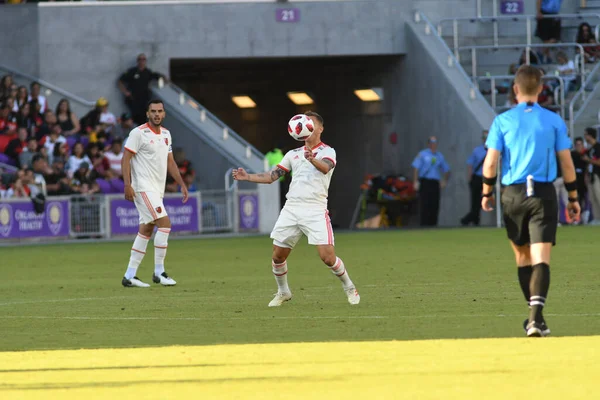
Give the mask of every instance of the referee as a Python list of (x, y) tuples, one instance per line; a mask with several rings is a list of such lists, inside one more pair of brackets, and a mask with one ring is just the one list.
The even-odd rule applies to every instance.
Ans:
[(514, 89), (518, 103), (516, 107), (495, 117), (486, 142), (488, 150), (483, 169), (482, 209), (490, 212), (494, 203), (493, 191), (497, 178), (496, 174), (498, 161), (502, 155), (502, 173), (501, 182), (505, 187), (502, 194), (503, 217), (509, 239), (515, 255), (521, 289), (530, 306), (529, 317), (525, 324), (526, 334), (530, 337), (546, 336), (550, 333), (542, 314), (550, 283), (550, 255), (552, 247), (555, 243), (558, 220), (558, 205), (553, 183), (557, 175), (557, 157), (559, 161), (568, 195), (568, 210), (572, 218), (577, 218), (580, 212), (575, 171), (570, 152), (571, 144), (564, 121), (556, 114), (541, 107), (536, 101), (542, 89), (541, 81), (542, 72), (533, 66), (522, 65), (515, 75)]

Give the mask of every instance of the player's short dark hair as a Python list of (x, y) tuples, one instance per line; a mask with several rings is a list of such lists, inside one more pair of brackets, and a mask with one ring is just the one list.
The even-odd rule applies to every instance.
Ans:
[(147, 105), (146, 110), (149, 111), (150, 106), (153, 104), (162, 104), (164, 108), (164, 102), (162, 100), (158, 99), (153, 99), (149, 101)]
[(529, 65), (522, 65), (517, 71), (515, 77), (515, 83), (518, 87), (520, 91), (523, 95), (529, 96), (537, 94), (540, 86), (541, 85), (542, 73), (539, 69), (533, 66)]
[(583, 144), (584, 140), (583, 137), (576, 137), (574, 140), (574, 142), (582, 142)]
[(597, 131), (596, 129), (591, 127), (587, 127), (585, 130), (585, 135), (591, 136), (592, 138), (596, 139), (597, 135)]
[(324, 120), (322, 116), (317, 113), (313, 111), (307, 111), (303, 114), (310, 117), (312, 117), (311, 116), (316, 118), (320, 123), (320, 124), (324, 126)]

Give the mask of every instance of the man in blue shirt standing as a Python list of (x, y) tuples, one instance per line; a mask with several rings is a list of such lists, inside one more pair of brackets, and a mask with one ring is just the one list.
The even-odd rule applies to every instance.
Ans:
[(412, 164), (413, 170), (413, 180), (415, 188), (419, 192), (420, 208), (420, 220), (421, 226), (437, 226), (438, 219), (441, 191), (446, 185), (449, 178), (450, 169), (443, 156), (437, 149), (437, 140), (435, 136), (428, 139), (428, 148), (420, 152), (414, 160)]
[(568, 210), (572, 218), (577, 218), (580, 212), (575, 171), (570, 151), (571, 144), (564, 121), (556, 114), (541, 107), (536, 101), (542, 89), (540, 69), (524, 64), (517, 70), (513, 87), (519, 104), (515, 108), (497, 116), (494, 120), (486, 143), (488, 150), (483, 169), (482, 209), (491, 212), (494, 202), (494, 187), (497, 179), (496, 172), (499, 159), (502, 155), (502, 175), (501, 182), (505, 187), (502, 194), (503, 217), (509, 239), (515, 255), (521, 289), (530, 307), (529, 318), (523, 323), (528, 337), (547, 336), (550, 332), (542, 314), (550, 285), (550, 255), (552, 247), (555, 243), (558, 220), (558, 205), (553, 183), (557, 175), (557, 157), (559, 161), (568, 195)]
[(483, 165), (487, 152), (485, 142), (487, 139), (488, 131), (484, 129), (482, 136), (483, 143), (475, 148), (467, 161), (468, 171), (468, 178), (470, 186), (471, 198), (471, 208), (468, 214), (461, 219), (461, 223), (464, 227), (472, 223), (479, 227), (480, 221), (481, 202), (482, 172)]

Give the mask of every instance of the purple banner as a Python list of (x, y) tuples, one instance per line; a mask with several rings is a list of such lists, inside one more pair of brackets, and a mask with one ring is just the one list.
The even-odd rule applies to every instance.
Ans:
[(259, 230), (259, 217), (258, 198), (258, 194), (239, 194), (239, 230)]
[(295, 23), (300, 21), (300, 10), (297, 8), (287, 8), (283, 9), (279, 7), (276, 11), (276, 22), (282, 22)]
[(500, 4), (500, 13), (502, 14), (515, 15), (524, 13), (524, 5), (523, 0), (502, 0)]
[(12, 202), (0, 203), (0, 240), (5, 239), (30, 238), (53, 237), (65, 237), (69, 236), (70, 230), (69, 200), (53, 200), (46, 202), (44, 212), (40, 214), (36, 214), (32, 202)]
[[(172, 225), (172, 232), (199, 232), (199, 214), (197, 197), (191, 196), (187, 203), (183, 204), (180, 197), (171, 197), (163, 199), (163, 203)], [(122, 199), (112, 199), (109, 206), (110, 230), (110, 235), (116, 235), (135, 234), (139, 228), (139, 215), (135, 206), (133, 203), (121, 198)]]

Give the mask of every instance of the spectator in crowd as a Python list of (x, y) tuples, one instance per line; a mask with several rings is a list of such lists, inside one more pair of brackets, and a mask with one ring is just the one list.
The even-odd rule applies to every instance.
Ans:
[(87, 155), (85, 154), (83, 144), (78, 142), (73, 147), (72, 154), (69, 159), (68, 166), (68, 173), (67, 173), (69, 177), (73, 177), (75, 173), (79, 168), (82, 163), (85, 162), (89, 165), (91, 165), (91, 161)]
[(28, 133), (26, 127), (19, 127), (17, 131), (17, 138), (11, 140), (8, 144), (4, 152), (7, 156), (14, 160), (18, 166), (19, 162), (19, 157), (23, 150), (27, 147), (27, 143)]
[[(186, 159), (185, 153), (182, 148), (176, 148), (173, 153), (174, 159), (179, 169), (180, 173), (182, 177), (187, 174), (191, 174), (195, 178), (195, 172), (190, 161)], [(169, 175), (166, 182), (166, 192), (177, 193), (180, 189), (172, 177)]]
[(104, 130), (108, 127), (112, 127), (116, 123), (116, 119), (113, 114), (108, 111), (109, 102), (104, 97), (100, 97), (97, 101), (94, 109), (87, 113), (81, 120), (81, 129), (87, 131), (88, 133), (95, 132), (97, 133)]
[(69, 147), (68, 143), (64, 142), (63, 143), (57, 142), (54, 146), (51, 159), (53, 165), (57, 160), (60, 161), (63, 165), (63, 166), (67, 164), (69, 157)]
[(100, 124), (103, 125), (106, 132), (110, 132), (117, 123), (117, 120), (114, 114), (108, 110), (109, 102), (104, 98), (100, 98), (97, 104), (101, 104), (101, 112), (99, 120)]
[[(531, 50), (529, 51), (530, 59), (530, 65), (536, 65), (540, 64), (540, 61), (537, 54), (533, 51)], [(523, 50), (519, 59), (519, 66), (525, 64), (526, 64), (527, 60), (526, 59), (526, 50)], [(513, 74), (516, 73), (516, 65)]]
[(46, 184), (46, 191), (49, 196), (62, 195), (68, 195), (74, 193), (71, 189), (71, 184), (69, 179), (67, 175), (64, 170), (65, 168), (65, 164), (60, 156), (53, 159), (51, 171), (50, 173), (46, 173), (44, 177)]
[(109, 167), (110, 171), (112, 171), (111, 175), (115, 177), (122, 178), (122, 169), (121, 164), (123, 157), (123, 148), (121, 139), (115, 139), (111, 145), (110, 151), (106, 152), (105, 156), (109, 163)]
[(44, 112), (43, 117), (43, 122), (39, 128), (36, 135), (41, 141), (43, 137), (50, 135), (53, 128), (57, 123), (57, 119), (55, 114), (49, 109)]
[(576, 40), (577, 44), (586, 45), (595, 44), (598, 46), (585, 46), (584, 50), (585, 62), (591, 63), (596, 61), (600, 55), (600, 47), (590, 25), (586, 22), (584, 22), (579, 25)]
[(437, 137), (430, 137), (428, 140), (428, 148), (419, 152), (412, 164), (413, 170), (413, 181), (415, 189), (419, 191), (421, 222), (421, 226), (437, 226), (438, 221), (441, 190), (446, 187), (450, 174), (450, 168), (441, 152), (437, 151)]
[(40, 103), (36, 100), (29, 101), (30, 108), (30, 118), (32, 122), (34, 127), (34, 131), (37, 139), (40, 140), (42, 136), (39, 135), (39, 130), (43, 123), (44, 123), (44, 119), (40, 111), (41, 107)]
[[(183, 177), (184, 181), (189, 193), (197, 192), (198, 191), (197, 187), (195, 183), (195, 175), (192, 173), (186, 173)], [(181, 188), (179, 188), (178, 192), (181, 192)]]
[(597, 132), (595, 128), (588, 127), (585, 130), (584, 136), (586, 141), (590, 147), (586, 155), (582, 156), (582, 160), (588, 164), (588, 168), (591, 168), (589, 189), (590, 195), (590, 200), (594, 221), (590, 224), (595, 225), (600, 225), (600, 144), (597, 140)]
[(19, 110), (17, 114), (17, 125), (26, 127), (30, 135), (34, 135), (36, 128), (35, 123), (31, 117), (31, 112), (30, 114), (31, 107), (30, 103), (25, 103)]
[[(62, 134), (61, 127), (57, 124), (52, 125), (50, 133), (46, 136), (44, 136), (40, 142), (47, 150), (49, 155), (53, 155), (55, 146), (57, 144), (62, 144), (67, 142), (66, 138)], [(50, 163), (53, 161), (49, 159)]]
[(0, 99), (8, 98), (11, 94), (11, 88), (14, 82), (13, 79), (14, 78), (10, 75), (5, 75), (1, 78), (0, 83)]
[(70, 108), (70, 104), (68, 100), (63, 98), (59, 102), (56, 108), (56, 114), (57, 122), (61, 127), (64, 136), (69, 136), (74, 135), (79, 133), (80, 129), (80, 124), (79, 120), (75, 114)]
[(565, 87), (565, 93), (570, 91), (570, 90), (574, 89), (575, 81), (577, 72), (573, 61), (568, 59), (567, 55), (561, 51), (557, 53), (556, 57), (558, 64), (557, 69), (558, 73), (563, 79)]
[[(576, 173), (576, 178), (578, 190), (578, 200), (582, 210), (587, 210), (587, 185), (586, 187), (587, 164), (582, 157), (586, 155), (586, 151), (583, 137), (577, 137), (574, 141), (575, 147), (571, 153)], [(581, 218), (583, 223), (587, 223), (587, 219), (589, 215), (589, 211), (582, 211)]]
[(16, 120), (14, 121), (11, 120), (10, 115), (11, 111), (7, 103), (3, 102), (4, 103), (0, 103), (0, 134), (12, 135), (12, 134), (16, 133), (16, 129), (17, 125)]
[(13, 107), (13, 111), (16, 112), (20, 110), (24, 105), (29, 103), (28, 98), (28, 91), (26, 86), (19, 86), (18, 89), (15, 104)]
[(95, 180), (95, 178), (110, 178), (110, 164), (104, 153), (103, 149), (100, 149), (98, 143), (89, 143), (86, 153), (91, 161), (92, 176)]
[(129, 108), (134, 120), (136, 124), (141, 125), (145, 123), (147, 119), (146, 114), (147, 104), (151, 97), (149, 85), (152, 80), (157, 80), (162, 77), (163, 79), (167, 80), (165, 76), (159, 73), (156, 73), (147, 68), (147, 59), (146, 55), (142, 53), (137, 56), (137, 63), (136, 67), (131, 68), (121, 75), (118, 82), (118, 86), (125, 97), (125, 103)]
[(39, 113), (43, 114), (46, 110), (47, 108), (47, 102), (46, 98), (42, 95), (41, 94), (41, 85), (37, 82), (32, 82), (30, 86), (30, 94), (28, 98), (28, 102), (34, 101), (35, 99), (40, 106)]
[(30, 196), (30, 190), (26, 178), (26, 171), (20, 169), (15, 176), (15, 180), (6, 187), (1, 194), (1, 198), (26, 198)]
[[(39, 193), (45, 193), (46, 188), (46, 184), (45, 177), (49, 175), (53, 172), (48, 163), (47, 159), (43, 155), (43, 153), (38, 153), (33, 157), (32, 162), (32, 168), (33, 176), (28, 182), (29, 186), (31, 190), (31, 196), (34, 197)], [(26, 173), (26, 179), (28, 176), (26, 171)]]
[[(561, 22), (560, 18), (552, 17), (560, 12), (562, 0), (537, 0), (537, 21), (536, 36), (540, 38), (545, 44), (551, 44), (559, 42), (561, 38)], [(545, 63), (551, 63), (550, 48), (547, 47), (542, 50), (543, 58)]]
[(123, 139), (127, 137), (132, 129), (135, 127), (135, 123), (130, 113), (123, 113), (120, 118), (117, 125), (112, 129), (111, 133), (114, 138), (119, 138)]
[(72, 187), (71, 187), (73, 191), (82, 194), (91, 194), (98, 193), (100, 190), (98, 184), (92, 179), (91, 175), (90, 164), (87, 162), (82, 162), (79, 166), (79, 168), (75, 171), (72, 182)]
[(18, 164), (20, 168), (32, 168), (32, 161), (37, 151), (38, 147), (38, 143), (34, 136), (30, 136), (27, 140), (27, 147), (21, 152), (19, 156), (19, 160)]

